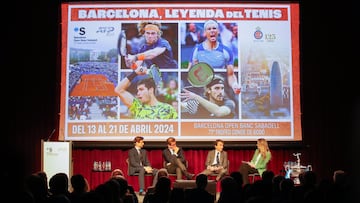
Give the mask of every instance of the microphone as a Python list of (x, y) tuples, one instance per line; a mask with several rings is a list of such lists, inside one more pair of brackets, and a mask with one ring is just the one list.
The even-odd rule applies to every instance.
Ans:
[(46, 141), (49, 141), (55, 132), (56, 129), (54, 128), (53, 130), (47, 138)]

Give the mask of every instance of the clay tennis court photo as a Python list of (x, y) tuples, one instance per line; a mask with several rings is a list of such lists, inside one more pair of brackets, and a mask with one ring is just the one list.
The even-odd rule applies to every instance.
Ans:
[(80, 78), (70, 93), (70, 96), (116, 96), (115, 92), (114, 91), (114, 84), (108, 80), (108, 79), (105, 75), (99, 74), (85, 74), (80, 77)]
[(79, 63), (70, 65), (71, 71), (69, 75), (69, 85), (68, 114), (68, 118), (71, 120), (80, 120), (117, 119), (117, 97), (114, 91), (115, 84), (118, 76), (117, 71), (117, 63), (99, 62), (79, 62)]

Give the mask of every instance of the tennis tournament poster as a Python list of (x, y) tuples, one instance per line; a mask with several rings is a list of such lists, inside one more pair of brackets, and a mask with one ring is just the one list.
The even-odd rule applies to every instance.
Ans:
[[(181, 141), (198, 141), (213, 140), (219, 138), (230, 141), (255, 140), (260, 137), (270, 140), (301, 140), (300, 77), (299, 16), (299, 3), (203, 3), (199, 4), (185, 3), (138, 3), (134, 2), (122, 3), (62, 3), (61, 8), (61, 77), (60, 140), (127, 141), (138, 135), (144, 136), (149, 141), (162, 141), (171, 135)], [(119, 47), (119, 37), (123, 30), (126, 34), (126, 51), (130, 54), (145, 43), (138, 26), (143, 22), (155, 22), (160, 24), (161, 37), (168, 42), (173, 58), (177, 65), (172, 67), (159, 69), (162, 79), (156, 91), (158, 101), (170, 104), (177, 111), (177, 117), (169, 119), (135, 119), (128, 107), (114, 90), (117, 85), (133, 71), (126, 64)], [(210, 115), (202, 116), (196, 115), (201, 104), (184, 102), (179, 95), (185, 88), (199, 95), (204, 95), (205, 87), (192, 87), (188, 80), (188, 65), (195, 46), (187, 41), (191, 23), (196, 29), (196, 34), (199, 39), (205, 37), (204, 23), (210, 20), (217, 21), (219, 32), (218, 40), (232, 51), (234, 72), (242, 93), (233, 95), (230, 88), (225, 86), (226, 94), (235, 104), (234, 116), (226, 119)], [(214, 74), (227, 78), (227, 68), (214, 68)], [(137, 93), (136, 84), (131, 84), (126, 90), (135, 97)]]

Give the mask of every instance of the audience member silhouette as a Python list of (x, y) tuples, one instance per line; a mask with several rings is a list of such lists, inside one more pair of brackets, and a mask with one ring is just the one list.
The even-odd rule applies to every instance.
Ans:
[(59, 172), (61, 173), (57, 173), (50, 178), (49, 183), (49, 189), (51, 194), (49, 198), (49, 202), (60, 203), (70, 203), (70, 193), (68, 189), (69, 185), (69, 179), (67, 174), (65, 173)]
[(158, 181), (161, 177), (169, 177), (169, 175), (167, 171), (168, 170), (164, 168), (160, 168), (162, 169), (159, 169), (154, 177), (153, 184), (154, 185), (149, 186), (147, 189), (146, 193), (153, 193), (155, 190), (156, 185)]
[(275, 201), (279, 199), (280, 197), (280, 186), (281, 180), (282, 182), (285, 178), (285, 176), (281, 175), (275, 175), (272, 181), (272, 194), (273, 192), (272, 196), (274, 200)]
[[(332, 187), (330, 188), (327, 197), (328, 195), (328, 200), (330, 200), (337, 203), (340, 202), (347, 202), (354, 201), (353, 199), (358, 197), (358, 192), (359, 187), (356, 184), (356, 179), (350, 177), (349, 174), (342, 170), (335, 170), (333, 173), (332, 183), (333, 183)], [(359, 202), (359, 200), (356, 201)]]
[(89, 187), (86, 180), (83, 175), (79, 174), (74, 174), (76, 175), (71, 176), (70, 181), (72, 187), (72, 191), (70, 193), (69, 197), (71, 202), (74, 203), (80, 203), (81, 201), (82, 196), (86, 193), (89, 192)]
[(215, 197), (206, 190), (206, 188), (208, 184), (208, 176), (205, 174), (198, 174), (196, 177), (196, 188), (191, 189), (187, 189), (185, 192), (185, 202), (188, 203), (200, 203), (198, 202), (205, 203), (213, 203), (215, 199)]
[(155, 189), (154, 193), (146, 193), (145, 197), (144, 195), (143, 203), (168, 203), (170, 198), (171, 190), (171, 181), (168, 177), (164, 176), (160, 178), (159, 179), (155, 187)]
[(242, 174), (238, 171), (234, 171), (230, 173), (230, 177), (232, 177), (237, 184), (236, 187), (236, 189), (238, 193), (241, 197), (241, 199), (239, 199), (239, 201), (240, 203), (243, 202), (243, 179)]
[[(131, 202), (138, 203), (139, 201), (134, 189), (131, 185), (128, 185), (128, 182), (124, 175), (123, 171), (120, 169), (114, 169), (111, 174), (110, 179), (114, 179), (118, 181), (122, 190), (124, 190), (121, 192), (126, 194), (122, 197), (123, 201), (130, 201), (128, 200), (129, 198)], [(122, 189), (126, 188), (125, 189), (125, 190)]]
[(273, 179), (275, 176), (274, 172), (270, 170), (267, 170), (263, 172), (262, 177), (261, 184), (263, 188), (263, 194), (261, 194), (265, 197), (263, 198), (270, 199), (272, 198), (273, 191), (272, 193), (273, 187)]
[[(102, 201), (105, 203), (109, 202), (110, 203), (122, 203), (121, 194), (121, 187), (119, 181), (116, 181), (118, 180), (112, 178), (112, 179), (107, 180), (105, 183), (101, 184), (97, 187), (95, 189), (101, 197)], [(123, 189), (124, 191), (124, 188)]]
[(49, 195), (47, 185), (42, 177), (41, 177), (37, 174), (31, 174), (30, 176), (26, 178), (25, 183), (25, 194), (23, 201), (38, 203), (45, 203), (48, 199)]
[(113, 177), (112, 179), (117, 181), (119, 184), (120, 188), (119, 194), (120, 192), (120, 199), (121, 199), (123, 203), (137, 203), (139, 202), (137, 197), (134, 191), (131, 186), (128, 185), (128, 181), (124, 178), (117, 176), (119, 177)]
[[(276, 175), (271, 171), (264, 171), (262, 175), (262, 179), (256, 181), (252, 184), (243, 184), (242, 175), (239, 171), (235, 171), (224, 177), (220, 182), (221, 188), (218, 201), (215, 201), (215, 197), (210, 193), (205, 190), (208, 184), (208, 177), (204, 174), (198, 174), (196, 177), (196, 188), (190, 189), (177, 188), (171, 189), (171, 182), (165, 169), (160, 169), (158, 174), (159, 180), (155, 187), (153, 192), (148, 192), (144, 198), (143, 203), (187, 203), (199, 202), (224, 203), (230, 202), (245, 203), (267, 202), (274, 203), (312, 203), (325, 202), (329, 203), (356, 202), (356, 200), (350, 199), (356, 183), (350, 177), (345, 171), (339, 170), (334, 171), (334, 176), (328, 179), (324, 179), (317, 183), (317, 174), (313, 171), (307, 171), (299, 174), (300, 184), (295, 186), (293, 179), (286, 178), (282, 175)], [(80, 174), (73, 175), (70, 180), (72, 188), (69, 193), (69, 181), (68, 176), (64, 173), (57, 173), (49, 179), (49, 188), (47, 185), (44, 176), (37, 173), (32, 174), (24, 180), (24, 192), (17, 196), (22, 202), (29, 203), (140, 203), (135, 193), (128, 184), (127, 180), (121, 175), (111, 175), (110, 179), (99, 185), (93, 190), (89, 191), (89, 187), (85, 178)], [(83, 194), (76, 197), (73, 196), (77, 194)]]
[(48, 182), (48, 177), (46, 172), (44, 171), (39, 171), (35, 173), (36, 175), (40, 176), (43, 180), (47, 191), (48, 195), (50, 195), (49, 191)]
[(293, 200), (296, 201), (304, 201), (305, 197), (305, 195), (312, 191), (316, 189), (316, 183), (317, 179), (316, 174), (314, 171), (307, 171), (303, 173), (300, 173), (299, 175), (300, 185), (299, 185), (294, 188), (293, 195)]
[(185, 193), (183, 188), (173, 188), (170, 194), (170, 196), (169, 203), (184, 203), (185, 201)]
[(292, 199), (292, 193), (294, 189), (295, 185), (293, 180), (291, 179), (285, 179), (280, 182), (280, 193), (281, 201), (291, 201)]
[(125, 177), (123, 171), (120, 169), (114, 169), (111, 174), (111, 178), (115, 177), (124, 178), (125, 180)]
[(221, 191), (217, 203), (230, 203), (237, 202), (242, 199), (241, 198), (240, 194), (237, 191), (237, 184), (235, 180), (230, 176), (226, 176), (220, 181)]

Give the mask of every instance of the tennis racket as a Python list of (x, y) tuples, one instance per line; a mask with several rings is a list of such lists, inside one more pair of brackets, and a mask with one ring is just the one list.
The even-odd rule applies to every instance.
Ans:
[(127, 50), (127, 42), (125, 30), (121, 30), (120, 35), (119, 33), (118, 41), (117, 45), (118, 53), (120, 56), (127, 56), (128, 51)]
[(188, 76), (187, 78), (192, 87), (203, 87), (210, 83), (213, 80), (214, 76), (214, 71), (212, 67), (208, 64), (204, 62), (200, 62), (192, 66), (191, 67), (188, 72)]
[(199, 102), (198, 101), (193, 99), (190, 99), (186, 101), (184, 108), (182, 111), (183, 112), (188, 112), (190, 114), (196, 114), (196, 113), (198, 109)]
[(160, 86), (159, 85), (162, 81), (161, 73), (159, 68), (156, 64), (152, 64), (147, 70), (147, 73), (149, 77), (153, 78), (154, 82), (155, 82), (156, 86)]
[[(118, 52), (119, 55), (124, 57), (128, 55), (128, 48), (126, 34), (125, 30), (121, 30), (120, 34), (119, 34), (117, 46)], [(135, 70), (138, 66), (135, 62), (130, 65), (128, 65), (130, 64), (126, 65), (131, 67), (131, 69)]]
[[(212, 67), (208, 64), (204, 62), (200, 62), (192, 66), (191, 67), (188, 72), (188, 76), (187, 79), (192, 86), (183, 87), (186, 89), (186, 88), (199, 87), (204, 87), (212, 81), (214, 77), (214, 72)], [(187, 100), (184, 107), (183, 112), (187, 112), (190, 114), (196, 114), (196, 113), (198, 109), (199, 102), (198, 101), (193, 99), (188, 99), (190, 100)]]

